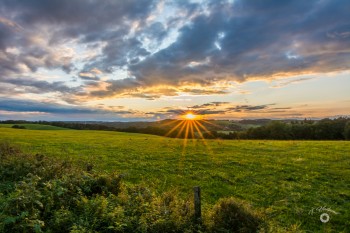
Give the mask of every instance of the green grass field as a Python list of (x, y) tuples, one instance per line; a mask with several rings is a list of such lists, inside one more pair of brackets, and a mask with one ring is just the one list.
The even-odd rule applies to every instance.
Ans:
[[(263, 212), (269, 222), (274, 222), (285, 229), (299, 229), (304, 232), (349, 232), (350, 224), (350, 141), (258, 141), (188, 140), (185, 148), (183, 140), (147, 135), (100, 131), (58, 130), (38, 130), (12, 129), (4, 125), (0, 125), (0, 141), (6, 141), (20, 145), (23, 150), (29, 153), (36, 153), (63, 158), (69, 158), (81, 165), (92, 163), (97, 170), (115, 171), (124, 175), (124, 180), (128, 183), (143, 183), (153, 188), (159, 193), (166, 191), (173, 190), (184, 196), (191, 195), (193, 186), (201, 186), (204, 209), (215, 203), (219, 198), (232, 196), (249, 202), (257, 210)], [(326, 207), (337, 212), (339, 214), (330, 213), (330, 221), (324, 224), (319, 219), (321, 213), (315, 209), (320, 207)]]
[[(67, 130), (66, 128), (58, 127), (49, 125), (33, 124), (17, 124), (15, 125), (23, 126), (26, 128), (24, 129), (35, 130)], [(0, 124), (0, 127), (3, 128), (10, 128), (14, 125), (12, 124)]]

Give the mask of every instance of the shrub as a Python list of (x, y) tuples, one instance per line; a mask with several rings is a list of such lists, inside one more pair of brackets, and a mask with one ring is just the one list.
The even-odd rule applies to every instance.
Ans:
[(13, 125), (12, 128), (17, 129), (26, 129), (26, 127), (21, 125)]
[[(99, 229), (101, 225), (108, 225), (105, 216), (97, 214), (104, 207), (103, 203), (108, 203), (108, 211), (112, 210), (117, 204), (111, 200), (120, 193), (121, 185), (121, 178), (115, 174), (108, 174), (100, 173), (96, 174), (88, 173), (77, 167), (72, 166), (70, 163), (47, 157), (39, 154), (33, 155), (24, 154), (17, 148), (5, 142), (0, 143), (0, 189), (1, 193), (0, 216), (0, 232), (40, 232), (44, 231), (53, 232), (68, 232), (73, 228), (74, 224), (80, 223), (82, 218), (89, 220), (89, 227), (94, 230)], [(88, 200), (91, 206), (96, 207), (95, 212), (90, 219), (83, 213), (90, 213), (84, 210), (88, 207), (80, 207), (84, 200)], [(94, 224), (96, 222), (101, 222), (100, 225)]]
[(258, 213), (252, 210), (250, 206), (247, 204), (231, 197), (231, 198), (220, 199), (217, 204), (213, 208), (212, 212), (209, 216), (212, 222), (210, 223), (209, 228), (212, 232), (240, 232), (244, 233), (249, 232), (257, 232), (261, 226), (262, 220)]

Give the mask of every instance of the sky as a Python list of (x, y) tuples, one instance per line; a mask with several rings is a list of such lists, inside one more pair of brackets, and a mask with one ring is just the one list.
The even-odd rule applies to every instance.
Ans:
[(191, 111), (210, 119), (299, 118), (317, 118), (350, 116), (350, 1), (344, 0), (187, 0), (0, 0), (0, 119), (96, 121), (148, 121), (179, 117), (184, 111)]

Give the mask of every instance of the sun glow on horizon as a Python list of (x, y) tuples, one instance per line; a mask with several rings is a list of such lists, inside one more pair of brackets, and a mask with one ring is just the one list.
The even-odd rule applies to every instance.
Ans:
[(212, 125), (216, 125), (205, 119), (203, 115), (197, 114), (191, 111), (180, 113), (179, 117), (183, 119), (172, 120), (169, 124), (174, 124), (165, 136), (169, 136), (177, 138), (183, 138), (183, 149), (182, 154), (185, 154), (185, 150), (189, 139), (196, 143), (200, 139), (204, 145), (208, 148), (208, 152), (212, 154), (211, 149), (207, 143), (205, 135), (212, 136), (211, 132), (205, 126), (209, 124)]
[(181, 118), (186, 121), (193, 121), (202, 120), (203, 116), (195, 113), (191, 111), (187, 111), (189, 112), (184, 112), (184, 113), (180, 115), (180, 119)]
[(198, 116), (192, 113), (188, 113), (184, 115), (184, 118), (188, 120), (195, 120), (197, 117)]

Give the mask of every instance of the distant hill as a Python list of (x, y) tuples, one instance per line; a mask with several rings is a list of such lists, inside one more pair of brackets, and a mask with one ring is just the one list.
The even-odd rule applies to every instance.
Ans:
[[(242, 131), (248, 128), (252, 127), (256, 127), (265, 125), (272, 120), (269, 119), (262, 119), (258, 120), (244, 120), (240, 121), (224, 120), (205, 120), (199, 121), (202, 125), (206, 127), (210, 131)], [(132, 127), (139, 128), (156, 127), (164, 129), (170, 129), (174, 127), (182, 121), (182, 120), (165, 119), (160, 121), (150, 122), (84, 122), (87, 124), (99, 124), (110, 127), (121, 129), (131, 128)]]

